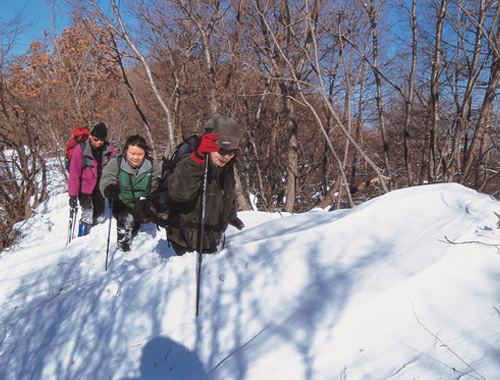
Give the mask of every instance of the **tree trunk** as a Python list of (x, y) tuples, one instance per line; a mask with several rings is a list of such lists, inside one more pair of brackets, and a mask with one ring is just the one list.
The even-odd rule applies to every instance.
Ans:
[(414, 182), (413, 171), (411, 162), (409, 142), (410, 132), (410, 125), (412, 117), (413, 101), (414, 97), (415, 81), (417, 62), (418, 31), (417, 16), (416, 12), (417, 0), (412, 0), (411, 24), (412, 34), (412, 61), (409, 78), (408, 79), (408, 97), (405, 103), (405, 119), (403, 129), (404, 158), (408, 181), (408, 185), (412, 186)]
[(286, 120), (287, 129), (288, 147), (287, 179), (285, 189), (285, 202), (284, 211), (289, 212), (293, 212), (296, 197), (298, 173), (298, 139), (297, 134), (298, 128), (294, 113), (293, 100), (288, 95), (288, 89), (282, 87), (283, 104)]
[(440, 119), (439, 100), (439, 85), (438, 80), (441, 68), (442, 50), (442, 38), (447, 6), (447, 0), (441, 0), (440, 9), (437, 19), (433, 62), (430, 83), (430, 93), (429, 106), (431, 122), (428, 156), (428, 179), (430, 183), (436, 182), (437, 178), (439, 155), (439, 150), (438, 131)]
[[(372, 37), (373, 53), (372, 51), (373, 61), (372, 65), (376, 86), (376, 100), (379, 126), (381, 133), (383, 152), (383, 158), (385, 170), (390, 176), (391, 172), (389, 161), (389, 145), (387, 135), (382, 98), (382, 89), (381, 78), (379, 74), (378, 63), (378, 47), (377, 24), (377, 15), (375, 10), (374, 1), (372, 0), (367, 7), (371, 26), (370, 27)], [(391, 186), (392, 188), (392, 182), (390, 182)]]

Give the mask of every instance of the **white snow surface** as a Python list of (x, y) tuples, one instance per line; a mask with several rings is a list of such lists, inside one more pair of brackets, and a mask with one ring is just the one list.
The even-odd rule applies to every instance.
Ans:
[(108, 271), (104, 271), (110, 219), (92, 229), (89, 235), (66, 244), (69, 215), (68, 198), (62, 177), (55, 167), (51, 172), (49, 197), (33, 217), (16, 225), (23, 236), (16, 245), (0, 254), (0, 380), (78, 380), (140, 380), (163, 379), (200, 380), (263, 380), (500, 379), (500, 231), (497, 226), (500, 201), (457, 184), (426, 185), (394, 191), (351, 209), (331, 212), (318, 209), (302, 214), (267, 213), (252, 211), (238, 213), (247, 226), (241, 231), (228, 227), (226, 248), (217, 255), (203, 255), (199, 317), (195, 316), (198, 254), (192, 252), (178, 258), (168, 246), (164, 230), (146, 223), (126, 254), (116, 249), (116, 222), (112, 219)]

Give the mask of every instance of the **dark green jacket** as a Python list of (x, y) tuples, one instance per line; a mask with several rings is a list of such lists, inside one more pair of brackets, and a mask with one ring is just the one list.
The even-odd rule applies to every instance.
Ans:
[(120, 191), (119, 200), (132, 211), (136, 202), (141, 198), (146, 198), (157, 183), (161, 175), (161, 166), (154, 160), (146, 158), (140, 166), (134, 166), (127, 161), (123, 156), (119, 155), (112, 159), (105, 168), (103, 172), (100, 184), (100, 190), (103, 195), (107, 186), (113, 183), (118, 183)]
[[(168, 239), (181, 246), (194, 250), (198, 250), (198, 235), (200, 216), (202, 184), (204, 173), (204, 166), (193, 161), (191, 157), (187, 157), (177, 164), (174, 171), (168, 180), (168, 186), (170, 197), (170, 209), (167, 224), (167, 235)], [(208, 252), (215, 252), (220, 241), (228, 225), (228, 221), (236, 217), (237, 210), (235, 184), (232, 162), (221, 168), (209, 162), (208, 174), (203, 251)]]

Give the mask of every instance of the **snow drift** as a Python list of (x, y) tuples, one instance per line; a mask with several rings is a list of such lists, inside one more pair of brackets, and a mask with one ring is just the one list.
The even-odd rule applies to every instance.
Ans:
[(109, 221), (93, 228), (88, 236), (77, 238), (67, 247), (66, 241), (69, 213), (64, 183), (53, 170), (51, 195), (35, 216), (17, 226), (24, 236), (17, 245), (0, 255), (0, 379), (86, 379), (141, 380), (151, 379), (216, 380), (293, 379), (301, 380), (360, 379), (497, 379), (500, 375), (500, 269), (498, 217), (500, 204), (496, 199), (456, 184), (425, 185), (391, 192), (352, 209), (327, 212), (320, 209), (297, 215), (242, 212), (238, 216), (247, 224), (243, 232), (229, 227), (226, 247), (220, 254), (203, 256), (200, 316), (195, 318), (197, 255), (193, 252), (177, 258), (165, 240), (165, 232), (147, 224), (126, 254), (116, 250), (116, 231), (114, 221), (111, 226), (110, 267), (105, 273), (104, 266)]

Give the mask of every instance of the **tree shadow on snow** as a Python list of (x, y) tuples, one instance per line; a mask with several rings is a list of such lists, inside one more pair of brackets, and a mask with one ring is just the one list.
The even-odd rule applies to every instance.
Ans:
[[(213, 379), (230, 377), (236, 380), (250, 380), (253, 364), (274, 351), (277, 345), (292, 351), (297, 356), (290, 356), (282, 363), (269, 364), (269, 370), (278, 371), (287, 369), (286, 360), (300, 360), (302, 364), (296, 378), (311, 380), (316, 378), (315, 360), (317, 340), (321, 340), (321, 335), (330, 332), (342, 318), (347, 304), (356, 291), (366, 280), (363, 276), (367, 269), (386, 260), (395, 247), (374, 235), (370, 237), (368, 246), (356, 247), (353, 242), (339, 241), (332, 245), (330, 257), (314, 254), (326, 250), (323, 240), (312, 237), (305, 244), (303, 235), (297, 234), (292, 227), (288, 227), (289, 234), (277, 239), (263, 237), (259, 240), (249, 238), (247, 242), (227, 249), (224, 258), (204, 267), (205, 284), (201, 307), (210, 310), (210, 327), (198, 328), (198, 331), (210, 331), (210, 336), (197, 336), (200, 347), (210, 340), (211, 354), (205, 363)], [(227, 341), (227, 334), (231, 329), (233, 333), (232, 341)], [(278, 289), (279, 297), (270, 297), (274, 289)], [(243, 317), (251, 315), (252, 325)], [(303, 233), (304, 227), (300, 224), (296, 229)], [(243, 249), (246, 254), (238, 254), (238, 248)], [(298, 251), (297, 246), (303, 247), (303, 251)]]

